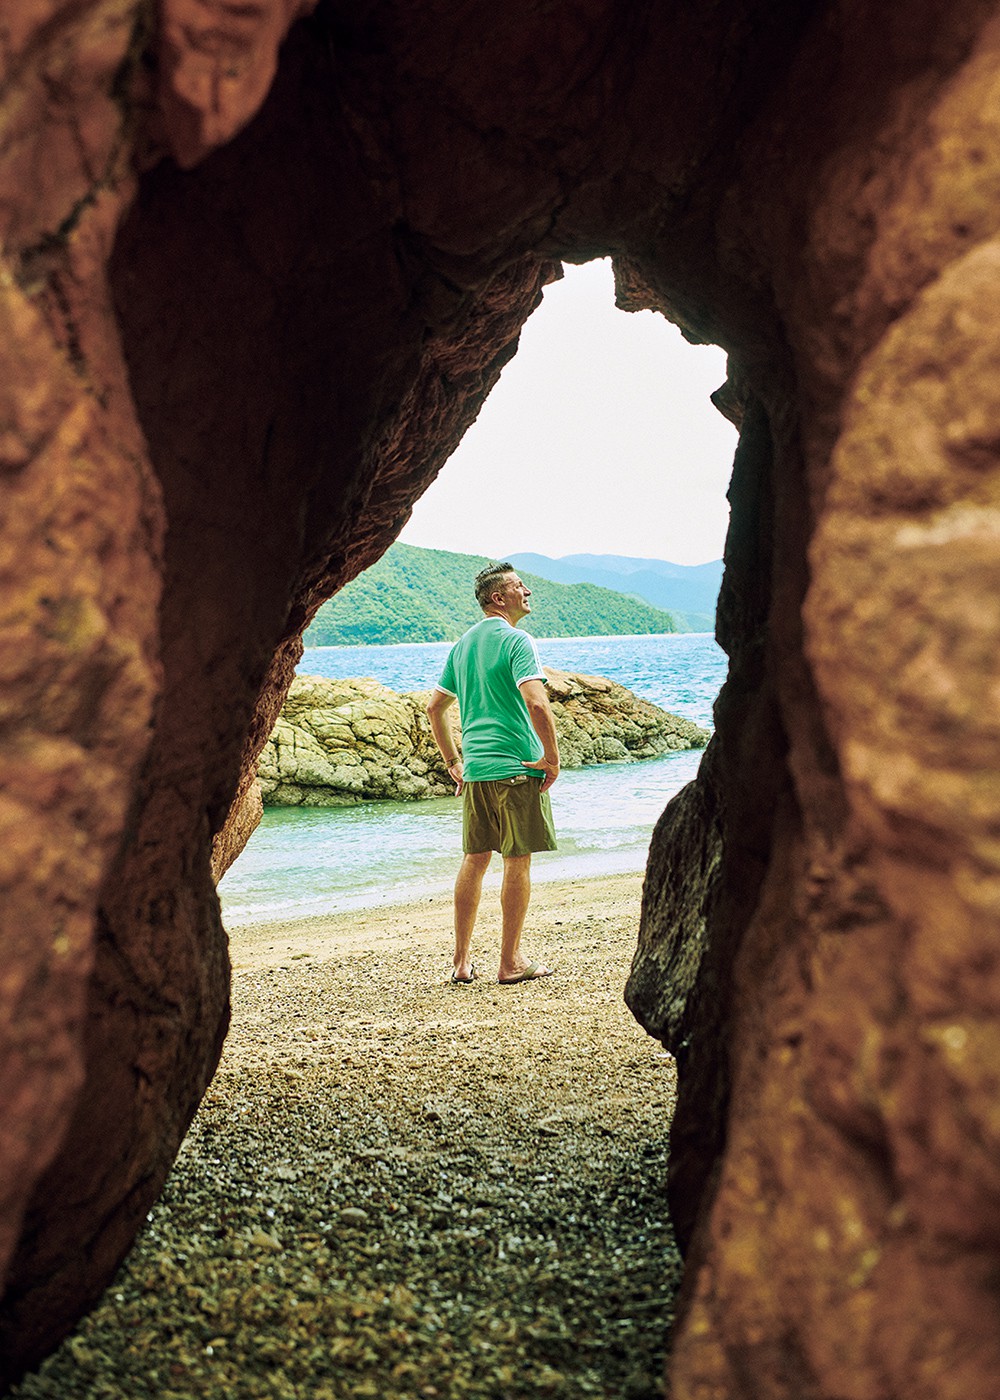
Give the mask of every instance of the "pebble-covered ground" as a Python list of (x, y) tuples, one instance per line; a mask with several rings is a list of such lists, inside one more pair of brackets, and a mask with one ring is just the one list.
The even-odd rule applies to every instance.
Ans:
[(621, 1001), (638, 919), (638, 876), (536, 890), (530, 946), (558, 968), (557, 977), (517, 987), (496, 986), (496, 921), (485, 907), (476, 944), (482, 978), (470, 987), (449, 986), (448, 908), (442, 903), (234, 933), (234, 1022), (222, 1064), (144, 1234), (103, 1302), (56, 1354), (13, 1392), (24, 1400), (194, 1400), (306, 1400), (470, 1400), (600, 1396), (647, 1400), (660, 1395), (666, 1331), (678, 1269), (664, 1209), (666, 1139), (674, 1091), (673, 1062), (637, 1026)]

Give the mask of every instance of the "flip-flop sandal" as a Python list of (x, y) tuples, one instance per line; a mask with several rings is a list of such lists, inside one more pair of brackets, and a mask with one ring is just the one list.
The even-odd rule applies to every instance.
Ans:
[(454, 970), (450, 980), (453, 985), (468, 985), (477, 980), (477, 976), (474, 963), (472, 965), (471, 976), (467, 977), (459, 977)]
[(552, 969), (541, 970), (541, 965), (537, 963), (531, 963), (523, 972), (514, 978), (502, 979), (498, 978), (499, 985), (513, 985), (554, 975)]

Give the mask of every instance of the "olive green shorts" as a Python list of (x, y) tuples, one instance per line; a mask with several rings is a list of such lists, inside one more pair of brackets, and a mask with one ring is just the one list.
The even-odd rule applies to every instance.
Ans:
[(502, 780), (466, 782), (463, 786), (463, 851), (469, 855), (497, 850), (502, 856), (520, 856), (557, 848), (549, 794), (540, 792), (541, 780), (526, 776)]

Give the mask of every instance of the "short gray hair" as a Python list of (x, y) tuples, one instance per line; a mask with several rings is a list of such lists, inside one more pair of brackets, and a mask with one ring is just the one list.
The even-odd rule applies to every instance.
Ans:
[(499, 580), (506, 574), (517, 572), (510, 562), (490, 563), (477, 574), (474, 583), (476, 600), (483, 610), (489, 605), (492, 593), (498, 591), (497, 586)]

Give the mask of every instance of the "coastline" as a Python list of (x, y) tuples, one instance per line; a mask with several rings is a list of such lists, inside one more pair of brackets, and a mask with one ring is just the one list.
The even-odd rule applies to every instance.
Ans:
[[(401, 937), (409, 948), (426, 950), (440, 946), (443, 966), (451, 960), (452, 900), (450, 891), (392, 905), (263, 921), (230, 922), (225, 919), (234, 971), (248, 971), (277, 966), (289, 961), (365, 954), (398, 946)], [(558, 944), (563, 929), (601, 918), (612, 918), (617, 922), (632, 922), (637, 937), (643, 878), (641, 871), (534, 882), (524, 941), (526, 951), (558, 961)], [(487, 887), (484, 891), (473, 947), (485, 970), (495, 965), (499, 941), (500, 914), (497, 890)], [(545, 947), (536, 946), (536, 937), (545, 940)]]
[[(580, 641), (624, 641), (655, 637), (687, 637), (716, 636), (713, 630), (702, 631), (639, 633), (591, 633), (567, 636), (533, 636), (536, 643)], [(434, 641), (377, 643), (364, 641), (321, 644), (306, 644), (304, 651), (338, 650), (350, 651), (362, 648), (377, 648), (384, 649), (427, 647), (451, 647), (456, 639)]]

